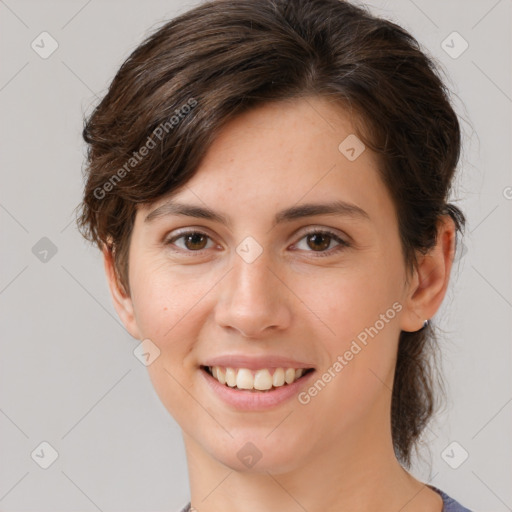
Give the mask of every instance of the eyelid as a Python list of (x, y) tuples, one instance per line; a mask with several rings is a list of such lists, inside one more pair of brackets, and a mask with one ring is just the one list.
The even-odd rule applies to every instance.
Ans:
[[(192, 234), (199, 234), (205, 236), (217, 245), (213, 236), (209, 233), (207, 229), (203, 227), (199, 228), (190, 227), (186, 227), (173, 232), (171, 236), (164, 237), (163, 243), (165, 246), (169, 246), (179, 239), (187, 235)], [(190, 254), (200, 254), (209, 249), (202, 249), (197, 251), (185, 250), (178, 247), (174, 252), (178, 252)]]
[(314, 234), (319, 234), (328, 236), (337, 243), (337, 245), (325, 251), (316, 251), (310, 250), (304, 252), (311, 253), (316, 257), (327, 257), (336, 254), (340, 251), (348, 248), (352, 246), (352, 243), (345, 239), (345, 237), (332, 228), (313, 226), (306, 230), (301, 232), (301, 235), (293, 245), (296, 245), (309, 235)]
[(350, 242), (344, 238), (350, 238), (342, 232), (333, 228), (319, 226), (313, 225), (315, 226), (309, 226), (305, 228), (304, 227), (305, 231), (299, 230), (298, 231), (295, 236), (300, 232), (303, 236), (301, 238), (309, 234), (320, 233), (326, 234), (331, 236), (336, 237), (342, 240), (348, 244)]

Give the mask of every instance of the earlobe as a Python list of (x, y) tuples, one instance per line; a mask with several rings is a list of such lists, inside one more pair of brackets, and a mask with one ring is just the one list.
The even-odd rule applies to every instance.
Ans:
[(139, 334), (139, 330), (136, 322), (132, 300), (130, 296), (119, 281), (118, 277), (115, 270), (112, 252), (109, 247), (104, 246), (102, 250), (103, 255), (105, 272), (113, 303), (119, 317), (130, 335), (137, 339), (141, 339)]
[(439, 308), (445, 296), (449, 281), (455, 249), (455, 225), (450, 216), (444, 216), (439, 220), (438, 225), (436, 245), (426, 254), (419, 255), (419, 261), (409, 288), (409, 292), (401, 322), (401, 330), (409, 332), (417, 331), (423, 327), (424, 321), (432, 318)]

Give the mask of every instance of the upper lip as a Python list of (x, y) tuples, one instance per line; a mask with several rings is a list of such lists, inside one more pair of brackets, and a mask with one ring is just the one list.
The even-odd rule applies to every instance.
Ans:
[(231, 354), (212, 357), (206, 360), (203, 364), (203, 366), (217, 366), (235, 368), (245, 368), (254, 370), (266, 368), (293, 368), (297, 369), (301, 368), (305, 369), (314, 368), (312, 364), (295, 360), (287, 357), (275, 355), (261, 356), (258, 357), (252, 356)]

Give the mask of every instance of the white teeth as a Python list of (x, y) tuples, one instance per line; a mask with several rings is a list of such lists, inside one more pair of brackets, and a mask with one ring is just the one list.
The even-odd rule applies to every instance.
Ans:
[(253, 389), (254, 379), (250, 370), (243, 368), (238, 370), (236, 381), (236, 386), (240, 389)]
[(214, 367), (215, 370), (216, 368), (216, 375), (214, 375), (218, 381), (222, 384), (225, 384), (226, 382), (226, 377), (224, 371), (219, 367)]
[(267, 390), (271, 388), (273, 384), (272, 377), (270, 373), (267, 369), (257, 370), (254, 377), (254, 389), (261, 390)]
[(291, 368), (276, 368), (272, 373), (272, 369), (261, 369), (254, 371), (244, 368), (236, 369), (228, 367), (224, 369), (223, 367), (215, 366), (209, 368), (213, 377), (222, 384), (226, 384), (230, 387), (237, 387), (238, 389), (249, 390), (253, 389), (263, 391), (269, 390), (273, 387), (280, 387), (286, 384), (290, 384), (301, 377), (306, 370), (302, 368), (297, 369)]
[(295, 379), (295, 369), (291, 368), (287, 368), (285, 372), (285, 380), (287, 384), (291, 384)]
[(236, 374), (234, 369), (230, 368), (226, 368), (226, 372), (225, 376), (226, 380), (226, 384), (231, 387), (235, 387), (236, 385)]
[(282, 368), (277, 368), (274, 373), (273, 376), (273, 383), (274, 387), (278, 387), (284, 385), (285, 379), (284, 369)]

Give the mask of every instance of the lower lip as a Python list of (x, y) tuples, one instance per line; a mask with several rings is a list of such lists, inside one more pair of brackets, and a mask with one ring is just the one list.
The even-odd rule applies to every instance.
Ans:
[(222, 400), (229, 405), (239, 410), (249, 410), (253, 411), (269, 409), (277, 406), (297, 395), (301, 389), (308, 383), (310, 379), (315, 373), (315, 371), (310, 372), (291, 384), (287, 384), (269, 391), (256, 391), (240, 390), (237, 388), (232, 388), (219, 382), (205, 370), (201, 369), (199, 371), (212, 391)]

